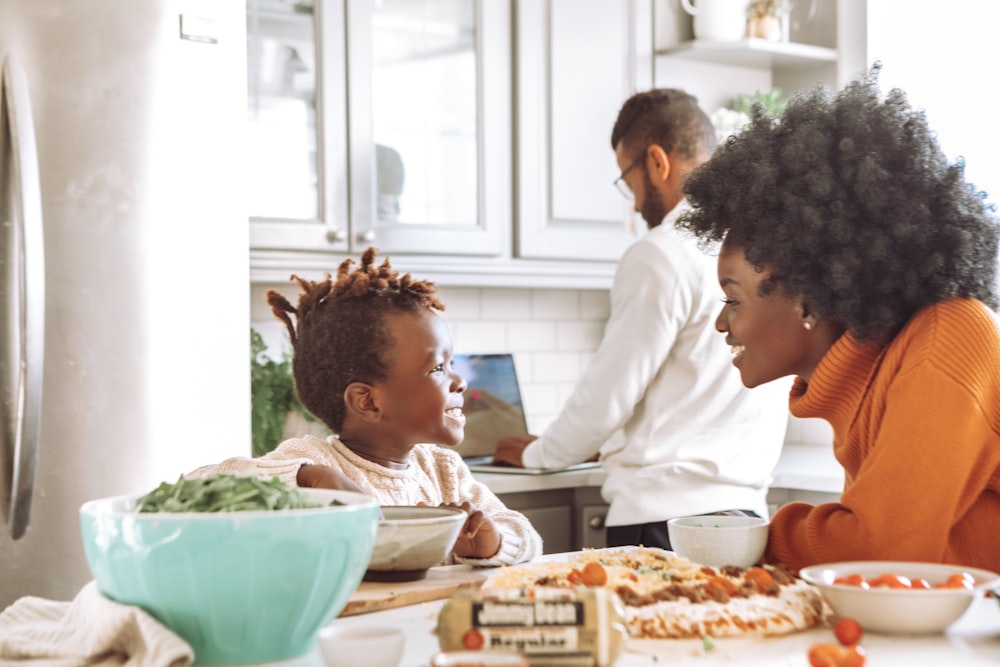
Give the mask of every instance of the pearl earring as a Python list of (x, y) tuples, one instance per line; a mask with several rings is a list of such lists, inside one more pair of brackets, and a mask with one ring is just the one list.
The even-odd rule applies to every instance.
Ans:
[(804, 329), (808, 331), (812, 329), (813, 325), (811, 322), (806, 321), (803, 324)]

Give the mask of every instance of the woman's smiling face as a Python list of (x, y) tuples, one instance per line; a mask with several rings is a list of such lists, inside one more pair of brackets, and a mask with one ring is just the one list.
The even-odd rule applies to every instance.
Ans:
[(779, 285), (764, 296), (760, 294), (760, 285), (771, 276), (770, 270), (758, 271), (746, 258), (742, 249), (723, 244), (718, 261), (718, 278), (725, 296), (725, 304), (716, 321), (716, 329), (725, 334), (727, 343), (733, 347), (734, 357), (733, 362), (740, 372), (744, 386), (754, 387), (788, 375), (797, 375), (808, 381), (829, 345), (819, 340), (824, 334), (817, 330), (817, 321), (806, 313), (801, 299), (787, 297)]

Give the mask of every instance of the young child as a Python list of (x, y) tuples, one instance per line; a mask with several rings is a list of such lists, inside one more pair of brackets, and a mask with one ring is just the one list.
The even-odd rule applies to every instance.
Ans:
[(541, 538), (525, 516), (507, 508), (486, 486), (476, 481), (458, 454), (439, 445), (456, 446), (464, 436), (463, 395), (467, 383), (453, 368), (451, 337), (443, 321), (435, 311), (444, 311), (432, 283), (397, 274), (386, 258), (379, 267), (374, 266), (376, 249), (370, 248), (362, 254), (360, 267), (352, 270), (353, 260), (345, 260), (338, 268), (336, 281), (312, 282), (293, 276), (302, 289), (296, 308), (274, 289), (266, 294), (273, 311), (287, 326), (293, 350), (293, 375), (299, 402), (337, 434), (326, 439), (310, 436), (283, 441), (274, 451), (258, 458), (234, 458), (193, 471), (192, 478), (221, 473), (280, 478), (298, 486), (360, 490), (388, 505), (443, 505), (463, 508), (469, 516), (453, 551), (454, 560), (482, 567), (526, 562), (542, 554)]

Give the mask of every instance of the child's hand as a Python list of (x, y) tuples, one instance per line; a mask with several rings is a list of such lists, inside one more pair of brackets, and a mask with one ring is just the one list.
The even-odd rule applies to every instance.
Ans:
[(352, 491), (364, 493), (358, 485), (348, 478), (338, 469), (332, 466), (303, 464), (299, 469), (297, 475), (297, 483), (299, 487), (333, 489)]
[(453, 548), (453, 553), (458, 557), (483, 559), (492, 557), (499, 551), (501, 544), (501, 538), (493, 521), (485, 514), (469, 502), (460, 503), (442, 503), (441, 506), (452, 507), (464, 510), (469, 515)]

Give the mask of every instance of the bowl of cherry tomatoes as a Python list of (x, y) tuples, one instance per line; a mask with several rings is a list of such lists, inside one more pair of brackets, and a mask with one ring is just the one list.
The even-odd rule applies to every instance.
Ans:
[(943, 632), (963, 615), (975, 599), (996, 588), (1000, 580), (1000, 575), (990, 571), (957, 565), (898, 561), (854, 561), (824, 564), (803, 568), (799, 574), (804, 580), (818, 587), (836, 616), (855, 619), (865, 631), (887, 634), (919, 635)]

